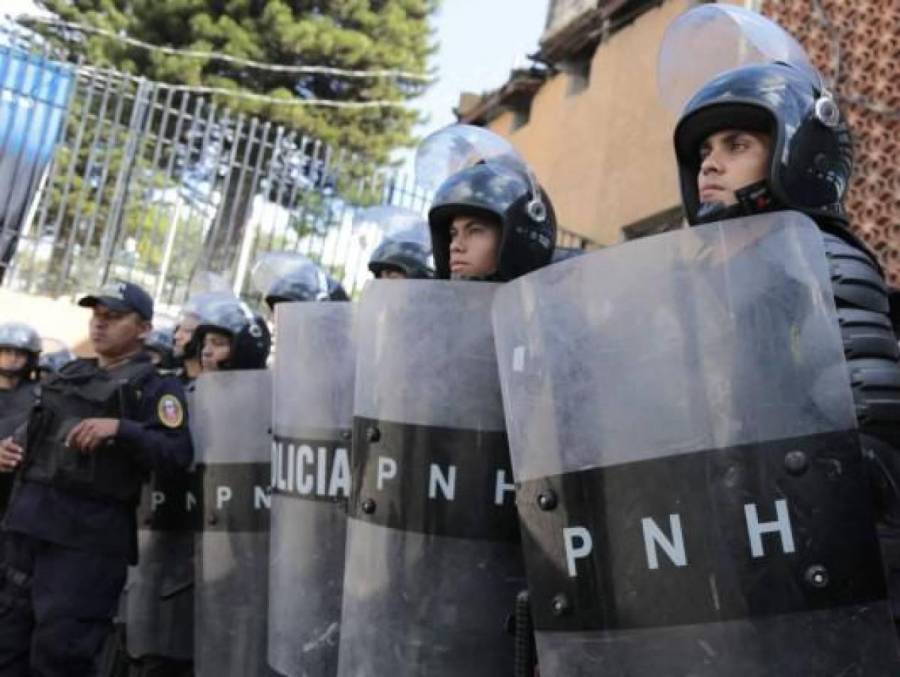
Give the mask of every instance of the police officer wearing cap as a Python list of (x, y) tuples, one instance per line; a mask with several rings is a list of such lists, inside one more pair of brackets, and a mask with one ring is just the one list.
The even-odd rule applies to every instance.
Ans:
[(144, 479), (150, 471), (188, 467), (193, 457), (182, 388), (176, 379), (160, 377), (143, 349), (142, 338), (150, 330), (154, 304), (148, 293), (133, 283), (116, 283), (80, 300), (79, 305), (91, 308), (90, 339), (97, 358), (73, 360), (43, 382), (24, 437), (0, 441), (0, 472), (15, 473), (15, 487), (4, 522), (5, 546), (0, 565), (0, 673), (7, 675), (96, 675), (98, 655), (107, 636), (125, 578), (127, 564), (136, 560), (135, 508)]

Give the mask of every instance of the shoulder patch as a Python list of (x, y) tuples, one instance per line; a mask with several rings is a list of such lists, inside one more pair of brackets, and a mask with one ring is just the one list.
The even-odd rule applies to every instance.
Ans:
[(169, 428), (177, 428), (181, 426), (184, 421), (184, 411), (183, 406), (180, 401), (175, 395), (167, 394), (161, 397), (157, 406), (157, 414), (160, 421), (163, 425)]

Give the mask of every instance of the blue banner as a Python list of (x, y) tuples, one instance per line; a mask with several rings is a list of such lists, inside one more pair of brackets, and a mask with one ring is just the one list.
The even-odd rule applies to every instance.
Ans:
[(34, 198), (44, 172), (51, 158), (65, 123), (69, 99), (75, 78), (74, 68), (70, 65), (49, 60), (38, 54), (30, 54), (10, 46), (0, 46), (0, 277), (12, 258), (29, 206)]

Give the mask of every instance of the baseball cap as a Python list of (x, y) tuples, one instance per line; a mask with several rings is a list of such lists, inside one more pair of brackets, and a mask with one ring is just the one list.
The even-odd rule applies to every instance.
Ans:
[(84, 307), (92, 307), (96, 305), (100, 305), (117, 312), (136, 312), (145, 320), (152, 321), (154, 306), (153, 301), (150, 295), (140, 286), (129, 282), (115, 282), (103, 286), (96, 294), (86, 295), (79, 300), (78, 305)]

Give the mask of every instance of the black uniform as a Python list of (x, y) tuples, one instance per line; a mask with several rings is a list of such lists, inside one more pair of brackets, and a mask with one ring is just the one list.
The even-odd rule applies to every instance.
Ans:
[[(27, 379), (22, 379), (14, 389), (0, 390), (0, 440), (14, 434), (18, 428), (26, 422), (35, 397), (35, 382)], [(0, 478), (0, 516), (5, 511), (12, 485), (12, 476), (4, 473)]]
[[(108, 371), (100, 368), (95, 360), (75, 360), (42, 383), (37, 403), (29, 418), (23, 464), (19, 470), (4, 524), (7, 535), (0, 571), (0, 675), (92, 675), (96, 670), (97, 655), (109, 630), (129, 562), (136, 561), (135, 505), (148, 472), (188, 467), (192, 454), (182, 387), (176, 379), (159, 377), (146, 355), (140, 355)], [(94, 417), (119, 419), (118, 433), (109, 443), (89, 454), (64, 446), (68, 432), (81, 420)]]
[[(876, 258), (850, 229), (843, 202), (851, 178), (853, 154), (850, 131), (831, 94), (806, 69), (780, 62), (748, 65), (724, 73), (707, 82), (688, 102), (674, 133), (685, 213), (691, 225), (769, 211), (797, 210), (813, 218), (821, 230), (830, 272), (863, 453), (876, 491), (880, 541), (887, 569), (895, 620), (900, 625), (900, 421), (900, 354), (891, 321), (888, 289)], [(735, 192), (737, 203), (729, 206), (701, 202), (696, 179), (701, 168), (700, 144), (710, 133), (733, 128), (766, 132), (774, 150), (767, 177)]]

